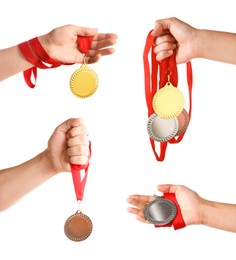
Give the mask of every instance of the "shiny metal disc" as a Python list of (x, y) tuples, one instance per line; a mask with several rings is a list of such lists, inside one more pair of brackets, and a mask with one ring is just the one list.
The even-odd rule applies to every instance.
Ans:
[(98, 84), (98, 77), (94, 70), (93, 70), (86, 65), (87, 64), (82, 64), (80, 68), (73, 73), (70, 80), (70, 88), (73, 94), (78, 97), (82, 98), (86, 98), (92, 95), (97, 90)]
[(76, 212), (76, 213), (69, 217), (65, 223), (64, 227), (64, 231), (66, 235), (70, 240), (77, 241), (82, 241), (89, 237), (92, 231), (93, 226), (92, 223), (91, 219), (86, 215), (81, 212)]
[(168, 119), (164, 119), (158, 116), (154, 113), (149, 117), (147, 125), (147, 130), (150, 137), (154, 140), (160, 142), (165, 142), (173, 138), (177, 133), (179, 125), (178, 124), (178, 119), (176, 118)]
[(185, 132), (189, 124), (189, 116), (186, 110), (184, 108), (183, 110), (177, 118), (178, 119), (178, 123), (179, 125), (178, 130), (176, 134), (176, 136), (178, 136)]
[(169, 119), (177, 117), (182, 111), (184, 107), (184, 96), (180, 89), (174, 87), (169, 81), (164, 87), (157, 91), (153, 98), (152, 104), (155, 112), (158, 116), (164, 119)]
[(177, 213), (177, 209), (175, 204), (170, 200), (160, 197), (156, 197), (152, 202), (148, 203), (144, 211), (144, 215), (146, 220), (156, 225), (161, 225), (159, 226), (165, 225), (171, 222), (175, 217)]

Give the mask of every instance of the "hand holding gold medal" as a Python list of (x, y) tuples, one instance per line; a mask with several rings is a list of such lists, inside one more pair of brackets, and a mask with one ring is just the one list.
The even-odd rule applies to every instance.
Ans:
[[(185, 101), (182, 91), (177, 87), (178, 81), (178, 71), (175, 57), (175, 53), (160, 62), (157, 61), (153, 46), (154, 38), (151, 30), (147, 37), (143, 55), (145, 83), (145, 94), (148, 111), (147, 131), (149, 135), (151, 146), (155, 156), (158, 161), (164, 161), (166, 149), (168, 143), (177, 143), (181, 141), (186, 131), (190, 121), (192, 101), (191, 97), (192, 91), (192, 72), (191, 63), (187, 61), (187, 78), (189, 94), (189, 113), (184, 109)], [(155, 150), (155, 141), (160, 142), (160, 155), (157, 154)], [(149, 53), (151, 49), (151, 66), (149, 66)]]

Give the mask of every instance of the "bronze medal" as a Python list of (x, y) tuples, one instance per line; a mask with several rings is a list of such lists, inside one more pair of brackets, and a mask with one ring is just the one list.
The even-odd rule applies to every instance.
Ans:
[(84, 65), (83, 63), (80, 68), (73, 73), (70, 80), (70, 88), (73, 94), (78, 97), (82, 98), (86, 98), (89, 97), (94, 94), (94, 93), (97, 89), (98, 85), (98, 77), (95, 71), (88, 67), (86, 63), (84, 61)]
[(71, 240), (79, 242), (80, 241), (82, 241), (88, 238), (90, 235), (92, 231), (93, 225), (91, 220), (88, 216), (84, 214), (80, 211), (77, 211), (76, 213), (69, 217), (65, 223), (64, 228), (65, 235)]
[(186, 130), (189, 124), (189, 116), (186, 110), (184, 108), (183, 110), (178, 117), (177, 116), (179, 126), (178, 131), (176, 134), (176, 136), (178, 136), (184, 133)]

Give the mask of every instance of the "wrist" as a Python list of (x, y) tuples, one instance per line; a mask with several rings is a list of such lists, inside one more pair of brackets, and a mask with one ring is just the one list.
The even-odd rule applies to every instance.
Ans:
[(37, 157), (39, 158), (40, 166), (42, 167), (42, 171), (43, 171), (49, 175), (49, 176), (53, 176), (60, 172), (59, 168), (56, 164), (55, 162), (57, 161), (50, 153), (46, 148), (44, 151), (40, 153)]

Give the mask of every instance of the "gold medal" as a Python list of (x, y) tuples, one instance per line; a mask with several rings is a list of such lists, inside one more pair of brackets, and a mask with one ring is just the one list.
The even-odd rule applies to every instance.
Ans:
[(90, 236), (93, 227), (91, 219), (86, 215), (81, 212), (82, 211), (77, 211), (76, 213), (69, 217), (65, 223), (64, 228), (65, 235), (71, 240), (76, 241), (82, 241), (86, 239)]
[(95, 71), (88, 67), (86, 63), (85, 64), (85, 59), (84, 57), (84, 62), (79, 69), (74, 72), (71, 77), (70, 82), (70, 88), (73, 94), (78, 97), (82, 98), (86, 98), (92, 95), (96, 90), (98, 86), (98, 77)]
[(167, 82), (167, 84), (162, 88), (158, 91), (156, 93), (153, 98), (152, 104), (155, 112), (158, 116), (164, 119), (169, 119), (176, 118), (182, 111), (184, 107), (184, 97), (182, 93), (179, 89), (175, 87), (169, 82)]

